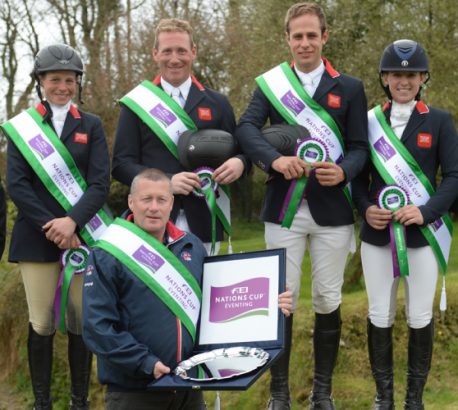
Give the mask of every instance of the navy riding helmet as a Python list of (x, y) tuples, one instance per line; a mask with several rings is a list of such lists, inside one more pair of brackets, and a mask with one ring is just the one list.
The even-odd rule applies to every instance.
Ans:
[(425, 49), (417, 42), (405, 39), (396, 41), (391, 44), (385, 49), (380, 62), (379, 80), (381, 85), (389, 99), (391, 100), (392, 96), (389, 90), (389, 87), (384, 85), (382, 77), (383, 73), (393, 71), (425, 72), (427, 75), (423, 84), (415, 98), (416, 100), (420, 100), (421, 89), (428, 81), (430, 77), (429, 72), (429, 67), (427, 55)]

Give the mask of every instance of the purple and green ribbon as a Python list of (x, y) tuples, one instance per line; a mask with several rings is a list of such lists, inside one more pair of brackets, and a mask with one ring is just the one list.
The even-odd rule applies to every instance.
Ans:
[(204, 198), (206, 201), (209, 210), (211, 214), (212, 232), (212, 245), (211, 254), (213, 255), (215, 250), (216, 238), (216, 224), (217, 206), (215, 193), (218, 188), (218, 184), (212, 179), (212, 175), (214, 172), (214, 170), (208, 167), (201, 167), (194, 171), (201, 179), (201, 189), (194, 188), (192, 193), (199, 198)]
[[(394, 220), (390, 220), (389, 224), (393, 267), (393, 278), (409, 276), (409, 270), (407, 253), (406, 234), (405, 226)], [(380, 190), (377, 196), (377, 204), (380, 209), (385, 209), (394, 212), (409, 204), (409, 194), (405, 189), (397, 185), (387, 185)]]
[(62, 269), (55, 296), (54, 304), (55, 314), (58, 330), (65, 333), (67, 328), (65, 317), (65, 313), (66, 309), (69, 291), (75, 274), (79, 274), (84, 273), (88, 257), (90, 253), (90, 249), (87, 245), (82, 245), (77, 249), (67, 249), (62, 252), (60, 258)]
[[(279, 220), (282, 222), (282, 227), (290, 228), (292, 224), (294, 217), (302, 202), (308, 185), (309, 178), (314, 170), (312, 167), (308, 178), (305, 173), (299, 178), (294, 179), (291, 184), (283, 204)], [(306, 138), (300, 142), (296, 148), (295, 155), (306, 162), (311, 167), (311, 162), (318, 162), (327, 161), (329, 157), (328, 147), (319, 140), (314, 138)]]

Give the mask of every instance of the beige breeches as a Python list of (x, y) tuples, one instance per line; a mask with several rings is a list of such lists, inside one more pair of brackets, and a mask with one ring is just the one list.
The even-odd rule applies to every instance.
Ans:
[[(46, 336), (53, 334), (55, 329), (54, 298), (62, 268), (59, 262), (19, 262), (19, 264), (24, 284), (27, 300), (29, 312), (29, 320), (35, 330), (39, 335)], [(69, 292), (66, 311), (67, 325), (68, 329), (71, 333), (81, 335), (82, 333), (82, 291), (84, 276), (83, 274), (74, 276)]]

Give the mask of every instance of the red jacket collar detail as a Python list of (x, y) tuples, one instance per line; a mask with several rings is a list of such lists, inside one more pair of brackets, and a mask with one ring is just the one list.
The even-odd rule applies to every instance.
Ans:
[[(71, 103), (69, 112), (73, 115), (75, 119), (80, 119), (81, 117), (77, 109)], [(42, 103), (40, 102), (36, 108), (36, 109), (43, 118), (46, 112), (46, 109)]]
[(429, 108), (421, 101), (419, 101), (416, 103), (416, 107), (420, 114), (424, 114), (429, 112)]
[(387, 102), (383, 107), (382, 110), (383, 112), (387, 109), (389, 108), (391, 102), (390, 100), (388, 101)]
[(180, 230), (176, 227), (175, 227), (171, 221), (168, 221), (166, 227), (167, 230), (169, 234), (170, 239), (174, 242), (186, 234)]
[(325, 64), (325, 67), (328, 72), (331, 76), (332, 78), (339, 77), (340, 75), (331, 65), (327, 59), (323, 58), (322, 59)]
[[(171, 221), (167, 221), (166, 228), (168, 232), (170, 240), (173, 242), (185, 235), (185, 233), (175, 227)], [(134, 221), (133, 214), (129, 214), (131, 215), (128, 215), (126, 220), (130, 222), (134, 223)]]
[[(198, 82), (194, 76), (194, 75), (191, 74), (191, 79), (194, 84), (196, 84), (200, 91), (204, 91), (205, 90), (203, 86)], [(153, 82), (154, 85), (158, 86), (161, 82), (161, 75), (159, 74)]]
[[(340, 74), (335, 70), (333, 68), (327, 59), (323, 58), (322, 59), (325, 65), (325, 68), (331, 76), (333, 78), (340, 76)], [(292, 64), (291, 62), (290, 68), (293, 68), (295, 63), (295, 60), (293, 60)]]

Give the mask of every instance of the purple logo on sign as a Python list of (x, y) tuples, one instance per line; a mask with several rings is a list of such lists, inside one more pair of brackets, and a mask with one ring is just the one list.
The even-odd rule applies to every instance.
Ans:
[(444, 223), (442, 219), (441, 218), (437, 220), (433, 223), (433, 226), (432, 224), (434, 230), (437, 231), (439, 230)]
[(399, 198), (398, 196), (394, 196), (390, 198), (387, 198), (387, 204), (392, 204), (397, 203), (399, 202)]
[(288, 91), (280, 100), (290, 111), (292, 111), (293, 115), (296, 116), (306, 108), (305, 104), (294, 96), (291, 91)]
[(261, 315), (268, 316), (269, 300), (269, 278), (260, 277), (248, 280), (223, 287), (211, 287), (210, 306), (210, 322), (218, 323), (231, 321), (254, 315)]
[(341, 163), (343, 159), (343, 155), (341, 153), (340, 155), (335, 162), (336, 165), (337, 163), (337, 165)]
[(310, 151), (312, 150), (307, 150), (304, 156), (307, 158), (311, 158), (316, 159), (318, 157), (318, 153), (316, 152)]
[(43, 160), (53, 153), (55, 151), (53, 147), (47, 142), (45, 141), (41, 135), (42, 134), (38, 134), (37, 136), (28, 141), (29, 146), (40, 156), (42, 160)]
[(131, 256), (154, 273), (156, 273), (164, 264), (164, 259), (157, 254), (153, 252), (148, 250), (145, 246), (141, 245)]
[(102, 227), (102, 221), (98, 215), (96, 215), (89, 221), (89, 225), (92, 230), (92, 232), (96, 231), (101, 225)]
[(80, 264), (84, 259), (76, 254), (75, 253), (69, 258), (71, 259), (77, 263)]
[(395, 155), (396, 155), (396, 151), (387, 143), (383, 136), (374, 144), (374, 149), (378, 152), (384, 161), (385, 162), (386, 162)]
[(159, 103), (159, 104), (152, 109), (151, 108), (150, 114), (160, 122), (163, 124), (166, 129), (170, 125), (177, 120), (177, 117), (170, 111), (164, 107)]

